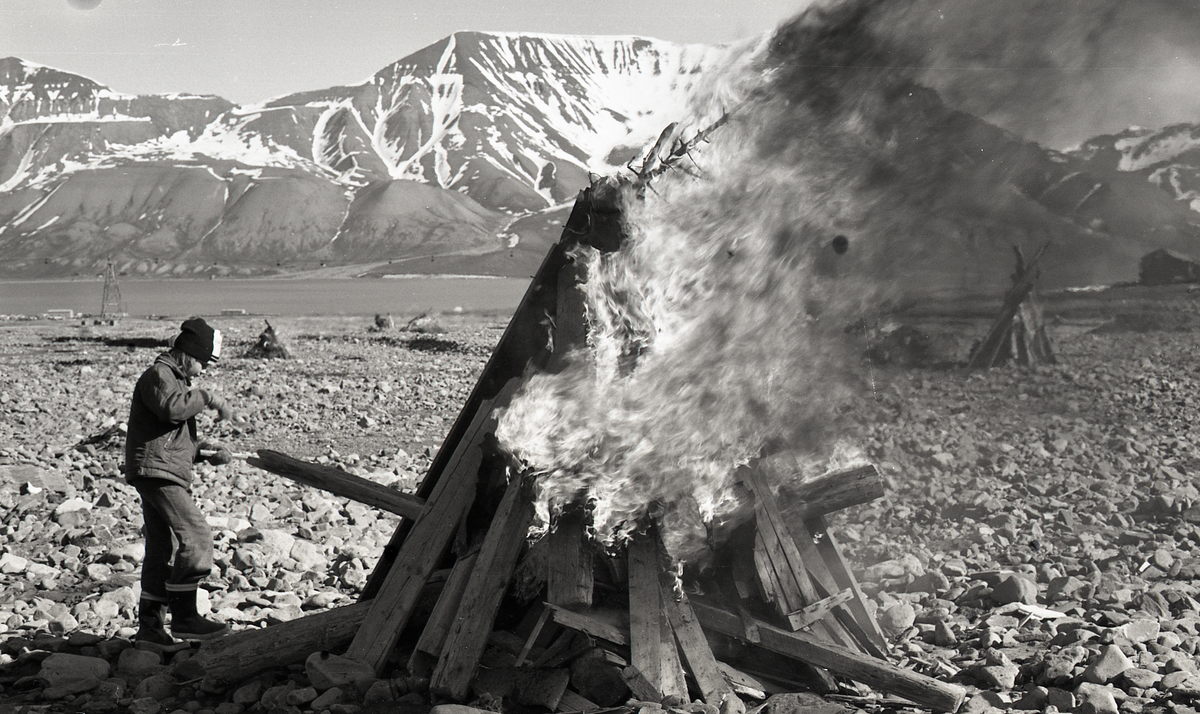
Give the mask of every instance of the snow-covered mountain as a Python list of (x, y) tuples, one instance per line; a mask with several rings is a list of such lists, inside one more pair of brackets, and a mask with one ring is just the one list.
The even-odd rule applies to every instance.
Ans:
[(591, 173), (614, 173), (683, 113), (688, 90), (719, 54), (715, 47), (678, 45), (640, 38), (458, 33), (386, 67), (359, 85), (305, 92), (241, 107), (217, 97), (121, 95), (90, 79), (13, 58), (0, 60), (0, 275), (94, 274), (111, 257), (122, 271), (143, 274), (253, 273), (281, 268), (309, 268), (327, 264), (397, 263), (395, 270), (440, 270), (470, 263), (472, 269), (527, 275), (559, 232), (562, 217)]
[[(576, 194), (596, 174), (620, 172), (671, 123), (685, 117), (689, 92), (725, 57), (718, 47), (676, 45), (644, 38), (458, 33), (384, 68), (360, 84), (303, 92), (241, 107), (213, 96), (132, 96), (115, 93), (94, 80), (12, 58), (0, 61), (0, 277), (96, 275), (111, 258), (124, 273), (147, 275), (249, 274), (348, 265), (367, 273), (463, 272), (529, 276), (557, 237)], [(881, 226), (876, 233), (909, 243), (904, 252), (922, 256), (920, 284), (969, 291), (1004, 289), (1014, 243), (1054, 245), (1043, 262), (1049, 287), (1136, 279), (1139, 256), (1162, 247), (1200, 259), (1200, 124), (1096, 137), (1072, 152), (1053, 152), (947, 106), (932, 89), (920, 89), (873, 121), (885, 129), (887, 165), (871, 164), (898, 204), (908, 202), (917, 216), (900, 236)]]

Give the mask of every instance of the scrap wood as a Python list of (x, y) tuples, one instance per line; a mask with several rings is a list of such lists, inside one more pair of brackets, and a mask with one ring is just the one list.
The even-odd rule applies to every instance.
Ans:
[[(853, 598), (853, 593), (847, 589), (822, 599), (797, 611), (790, 613), (786, 616), (793, 631), (799, 630), (827, 616), (834, 608), (847, 602)], [(758, 634), (755, 628), (754, 638), (746, 637), (748, 641), (757, 642)], [(745, 615), (739, 612), (745, 622)]]
[[(758, 625), (761, 638), (760, 648), (826, 669), (840, 676), (860, 682), (885, 693), (895, 694), (923, 707), (939, 712), (955, 712), (962, 703), (966, 693), (963, 689), (899, 667), (889, 662), (829, 643), (803, 632), (792, 632), (760, 621)], [(696, 601), (692, 607), (703, 628), (729, 636), (738, 637), (742, 627), (739, 617), (711, 604)]]
[(465, 698), (484, 650), (498, 610), (534, 514), (534, 505), (531, 491), (532, 480), (519, 473), (512, 477), (485, 536), (476, 567), (472, 574), (459, 606), (459, 615), (447, 636), (438, 662), (431, 679), (431, 691), (461, 701)]
[(605, 617), (598, 610), (577, 611), (547, 603), (546, 607), (550, 610), (553, 619), (557, 624), (618, 645), (626, 645), (630, 642), (627, 635), (628, 627), (627, 623), (615, 624), (605, 621), (618, 613), (610, 612), (609, 617)]

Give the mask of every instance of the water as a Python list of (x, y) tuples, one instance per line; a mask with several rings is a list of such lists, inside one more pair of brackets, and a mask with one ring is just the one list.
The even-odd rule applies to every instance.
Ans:
[[(308, 278), (283, 279), (121, 280), (119, 286), (126, 313), (134, 317), (162, 316), (218, 315), (225, 311), (243, 310), (251, 315), (307, 316), (354, 316), (392, 313), (398, 315), (461, 310), (469, 312), (513, 312), (530, 282), (528, 278), (420, 277), (392, 279)], [(99, 315), (103, 296), (103, 280), (88, 280), (32, 281), (0, 281), (0, 315), (42, 315), (51, 310), (72, 310), (77, 314)]]

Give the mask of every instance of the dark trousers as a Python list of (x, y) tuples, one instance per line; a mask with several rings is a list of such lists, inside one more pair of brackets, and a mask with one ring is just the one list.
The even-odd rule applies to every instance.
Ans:
[(213, 565), (213, 548), (211, 532), (204, 516), (199, 510), (185, 487), (163, 479), (147, 478), (137, 482), (135, 486), (141, 496), (146, 546), (141, 579), (142, 597), (152, 600), (167, 601), (169, 592), (194, 591), (202, 579), (210, 575)]

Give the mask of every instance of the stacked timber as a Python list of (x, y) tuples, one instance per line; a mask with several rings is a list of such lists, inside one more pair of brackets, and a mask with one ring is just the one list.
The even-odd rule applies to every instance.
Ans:
[(581, 193), (560, 240), (548, 254), (415, 495), (397, 498), (330, 468), (304, 464), (266, 450), (250, 462), (312, 486), (355, 497), (401, 515), (403, 520), (381, 557), (359, 604), (206, 643), (199, 654), (210, 687), (230, 686), (264, 668), (326, 650), (359, 663), (383, 677), (403, 672), (426, 681), (436, 698), (461, 701), (487, 696), (558, 711), (592, 710), (636, 700), (682, 704), (697, 699), (732, 714), (745, 710), (744, 698), (759, 698), (788, 687), (834, 692), (842, 681), (856, 681), (937, 711), (955, 711), (963, 699), (963, 690), (891, 664), (883, 637), (825, 519), (828, 513), (879, 497), (883, 487), (873, 466), (836, 472), (778, 494), (778, 485), (789, 478), (786, 455), (771, 455), (737, 472), (749, 516), (741, 527), (717, 535), (711, 566), (693, 572), (677, 568), (667, 555), (655, 508), (626, 541), (604, 545), (593, 539), (586, 494), (555, 517), (546, 536), (530, 541), (534, 512), (533, 477), (497, 446), (495, 412), (508, 404), (528, 370), (560, 370), (567, 353), (587, 339), (581, 288), (587, 272), (571, 258), (579, 244), (610, 252), (622, 243), (617, 183), (604, 180)]

